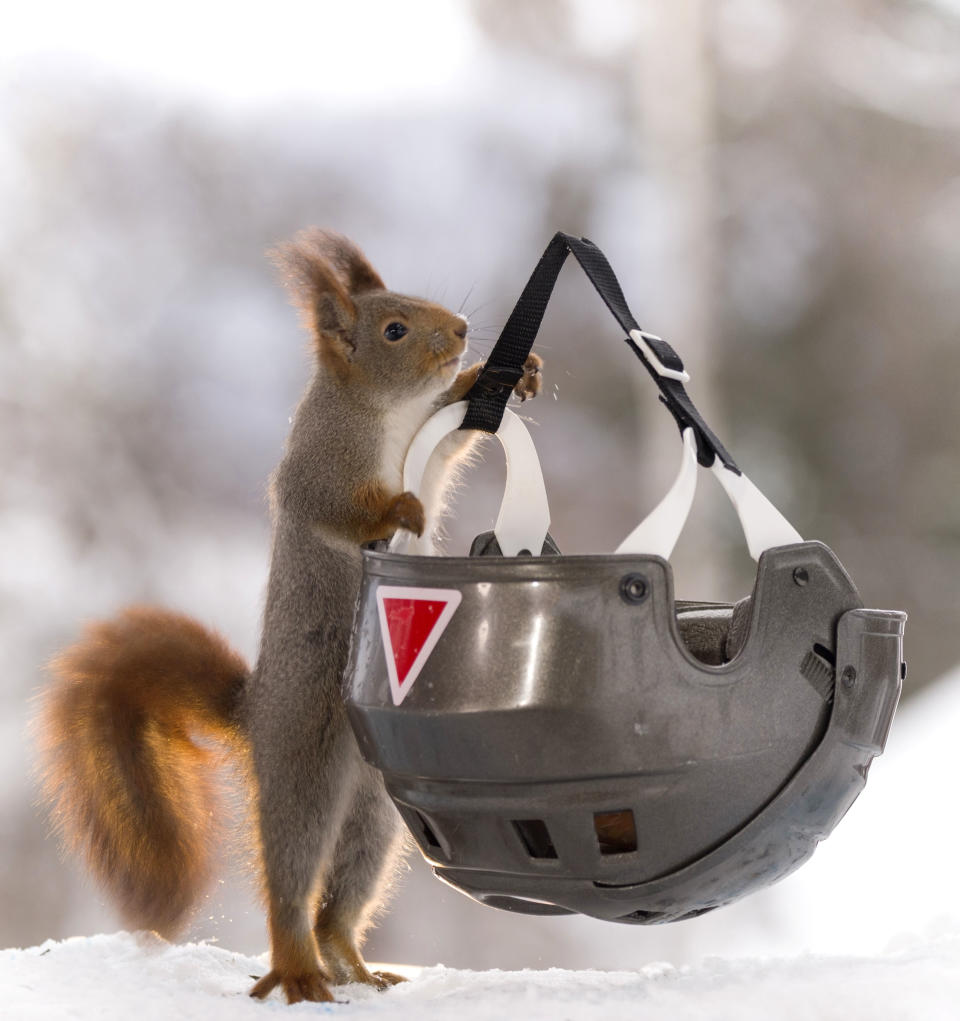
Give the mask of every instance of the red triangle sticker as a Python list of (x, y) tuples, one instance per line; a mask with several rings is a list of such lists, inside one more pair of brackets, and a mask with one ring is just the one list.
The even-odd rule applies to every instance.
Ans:
[(376, 590), (382, 639), (393, 703), (398, 706), (407, 695), (461, 601), (461, 591), (454, 589), (434, 589), (407, 587), (381, 586)]
[(443, 610), (447, 605), (446, 601), (394, 597), (383, 599), (385, 617), (393, 656), (400, 685), (404, 684), (417, 657), (425, 645)]

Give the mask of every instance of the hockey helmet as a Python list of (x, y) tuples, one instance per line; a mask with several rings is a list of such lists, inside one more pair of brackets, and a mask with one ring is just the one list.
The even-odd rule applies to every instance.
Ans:
[[(362, 753), (382, 773), (387, 790), (438, 877), (484, 904), (531, 914), (580, 914), (633, 924), (691, 918), (767, 885), (801, 865), (842, 817), (864, 786), (871, 760), (882, 752), (904, 675), (903, 612), (867, 609), (837, 557), (821, 542), (805, 542), (735, 464), (689, 400), (684, 366), (669, 344), (637, 327), (606, 259), (590, 242), (558, 233), (547, 249), (467, 402), (440, 410), (417, 435), (406, 458), (404, 488), (417, 492), (433, 448), (453, 428), (480, 428), (498, 435), (507, 455), (507, 487), (494, 531), (478, 537), (468, 557), (417, 555), (415, 543), (363, 551), (363, 577), (345, 686), (348, 710)], [(562, 556), (548, 533), (549, 513), (540, 465), (528, 431), (505, 406), (537, 331), (566, 252), (572, 251), (620, 323), (682, 431), (682, 466), (668, 494), (612, 555)], [(669, 558), (693, 499), (699, 465), (710, 468), (733, 502), (758, 568), (752, 595), (735, 604), (676, 601)]]

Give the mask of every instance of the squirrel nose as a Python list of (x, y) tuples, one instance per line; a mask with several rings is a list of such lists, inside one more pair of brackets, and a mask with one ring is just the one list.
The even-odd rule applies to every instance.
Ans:
[(456, 324), (453, 329), (453, 334), (461, 339), (465, 339), (467, 334), (468, 326), (466, 319), (461, 316), (456, 316)]

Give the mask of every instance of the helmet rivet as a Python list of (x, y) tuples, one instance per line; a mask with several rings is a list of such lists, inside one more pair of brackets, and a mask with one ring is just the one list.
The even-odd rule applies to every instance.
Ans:
[(846, 666), (842, 672), (841, 677), (841, 683), (845, 689), (850, 689), (854, 686), (857, 676), (857, 670), (852, 666)]
[(806, 568), (802, 567), (796, 567), (793, 572), (793, 581), (799, 586), (805, 586), (809, 580), (809, 574)]
[(634, 604), (640, 603), (647, 597), (648, 591), (648, 586), (645, 577), (639, 574), (628, 574), (621, 579), (620, 586), (620, 592), (621, 596), (627, 603)]

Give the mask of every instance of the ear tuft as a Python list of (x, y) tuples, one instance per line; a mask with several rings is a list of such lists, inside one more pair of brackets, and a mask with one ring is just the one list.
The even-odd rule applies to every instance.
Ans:
[[(304, 326), (313, 334), (321, 356), (336, 354), (339, 359), (348, 360), (353, 348), (350, 332), (356, 319), (356, 309), (351, 296), (349, 281), (341, 264), (345, 256), (336, 253), (346, 251), (340, 243), (353, 247), (347, 239), (325, 231), (309, 230), (298, 233), (291, 242), (279, 245), (268, 251), (268, 257), (279, 269), (295, 306), (299, 309)], [(355, 249), (363, 264), (367, 265), (359, 250)], [(368, 267), (371, 274), (379, 281), (374, 271)], [(339, 239), (335, 245), (331, 238)]]
[(376, 290), (386, 290), (381, 278), (357, 245), (347, 237), (335, 231), (313, 227), (297, 233), (293, 243), (297, 246), (314, 254), (328, 264), (348, 294), (353, 296)]

